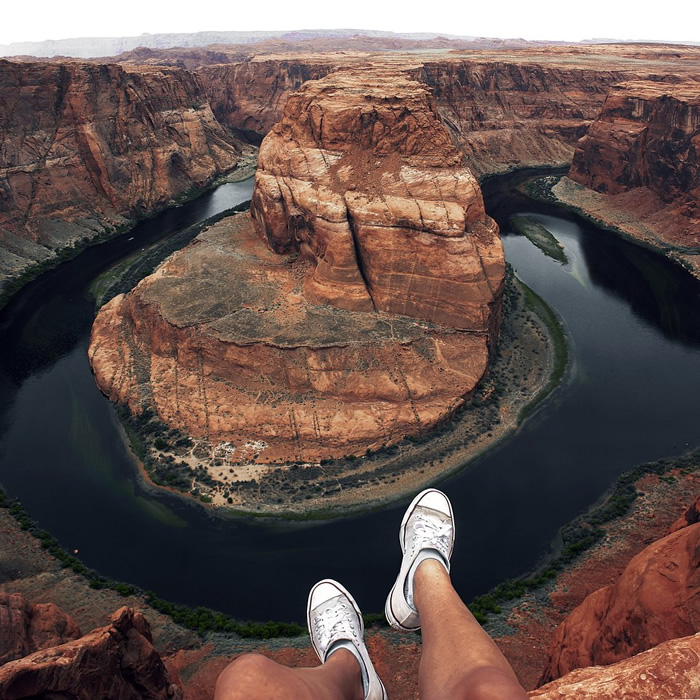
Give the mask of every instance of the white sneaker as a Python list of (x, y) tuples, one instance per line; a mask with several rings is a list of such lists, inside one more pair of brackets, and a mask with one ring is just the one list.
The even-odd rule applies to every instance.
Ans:
[(365, 700), (388, 700), (388, 695), (369, 658), (363, 638), (364, 632), (364, 624), (359, 607), (347, 590), (339, 583), (330, 579), (325, 579), (314, 585), (309, 594), (307, 609), (307, 622), (312, 644), (321, 662), (325, 662), (334, 651), (344, 647), (357, 658), (361, 670)]
[(407, 509), (400, 526), (399, 536), (403, 557), (399, 573), (387, 599), (385, 607), (385, 615), (390, 625), (399, 631), (408, 632), (420, 629), (419, 614), (413, 602), (413, 579), (416, 568), (425, 559), (432, 558), (441, 562), (449, 573), (455, 534), (453, 511), (449, 500), (445, 494), (435, 489), (427, 489), (417, 495)]

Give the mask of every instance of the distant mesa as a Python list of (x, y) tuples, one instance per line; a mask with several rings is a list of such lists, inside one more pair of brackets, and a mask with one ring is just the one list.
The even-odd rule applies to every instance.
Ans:
[(497, 226), (485, 213), (480, 189), (448, 135), (427, 89), (396, 68), (346, 69), (307, 84), (288, 100), (283, 119), (262, 142), (251, 214), (222, 220), (125, 296), (119, 296), (103, 308), (95, 321), (89, 354), (99, 387), (111, 398), (139, 412), (148, 406), (169, 425), (215, 448), (223, 445), (252, 462), (312, 461), (355, 454), (428, 431), (468, 400), (485, 371), (499, 331), (505, 264)]

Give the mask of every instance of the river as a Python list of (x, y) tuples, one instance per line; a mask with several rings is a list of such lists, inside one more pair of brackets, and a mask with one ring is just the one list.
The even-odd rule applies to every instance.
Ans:
[[(252, 182), (226, 184), (188, 204), (144, 222), (125, 235), (89, 250), (27, 286), (0, 315), (0, 481), (10, 496), (18, 497), (33, 518), (91, 567), (109, 577), (133, 583), (175, 602), (208, 606), (244, 619), (303, 620), (308, 588), (323, 576), (340, 579), (367, 612), (382, 610), (400, 560), (396, 531), (406, 502), (370, 513), (326, 522), (290, 522), (216, 518), (206, 509), (176, 496), (144, 488), (120, 438), (114, 409), (95, 387), (86, 354), (94, 307), (85, 290), (102, 270), (159, 238), (249, 198)], [(700, 283), (668, 260), (579, 221), (555, 208), (522, 200), (513, 189), (514, 178), (501, 179), (486, 188), (487, 206), (502, 227), (507, 258), (524, 281), (537, 291), (562, 316), (571, 341), (572, 363), (565, 385), (509, 440), (439, 486), (452, 498), (457, 520), (457, 540), (453, 562), (453, 581), (466, 600), (504, 579), (527, 572), (547, 552), (560, 527), (599, 499), (619, 474), (644, 461), (681, 454), (699, 444), (698, 401), (700, 394)], [(512, 212), (528, 213), (549, 229), (564, 246), (570, 263), (563, 265), (546, 257), (525, 238), (510, 233), (506, 220)]]

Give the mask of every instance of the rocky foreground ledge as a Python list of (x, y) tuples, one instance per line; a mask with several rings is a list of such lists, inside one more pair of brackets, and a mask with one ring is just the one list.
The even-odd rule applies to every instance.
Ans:
[(288, 101), (284, 117), (263, 142), (252, 205), (253, 220), (243, 215), (220, 222), (125, 296), (119, 296), (101, 310), (94, 325), (89, 353), (96, 379), (103, 392), (137, 414), (148, 408), (169, 426), (196, 440), (207, 441), (224, 474), (238, 464), (305, 463), (363, 453), (430, 430), (467, 401), (485, 372), (499, 333), (505, 266), (497, 224), (486, 215), (477, 181), (464, 167), (426, 88), (397, 70), (371, 67), (346, 70), (307, 84)]
[[(687, 461), (684, 466), (659, 475), (649, 474), (633, 485), (638, 495), (630, 513), (605, 525), (605, 538), (559, 576), (553, 589), (535, 605), (533, 594), (517, 601), (509, 616), (512, 627), (508, 634), (495, 639), (526, 688), (534, 688), (539, 677), (558, 678), (529, 693), (532, 698), (589, 698), (599, 700), (665, 700), (700, 697), (700, 630), (698, 601), (700, 541), (699, 500), (688, 508), (688, 492), (698, 491), (697, 462)], [(90, 589), (84, 579), (59, 566), (27, 532), (23, 532), (4, 508), (0, 511), (0, 697), (11, 698), (60, 692), (78, 698), (110, 697), (211, 699), (217, 674), (239, 653), (255, 650), (291, 666), (312, 666), (318, 663), (306, 637), (274, 642), (253, 642), (211, 633), (203, 640), (176, 625), (133, 595), (123, 599), (115, 591)], [(392, 698), (417, 698), (417, 672), (421, 654), (420, 637), (373, 629), (367, 632), (369, 650)], [(574, 610), (555, 634), (553, 619)]]

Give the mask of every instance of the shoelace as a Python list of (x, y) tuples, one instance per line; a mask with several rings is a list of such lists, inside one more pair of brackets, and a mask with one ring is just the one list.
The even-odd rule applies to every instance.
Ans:
[(331, 643), (339, 639), (347, 639), (354, 642), (357, 642), (357, 633), (350, 621), (350, 607), (345, 603), (336, 603), (335, 605), (329, 606), (319, 612), (313, 619), (312, 623), (314, 627), (315, 636), (318, 641), (318, 646), (322, 651), (325, 654)]
[(452, 526), (451, 521), (441, 521), (437, 518), (420, 512), (415, 513), (413, 528), (414, 536), (412, 549), (436, 549), (448, 560), (451, 540)]

